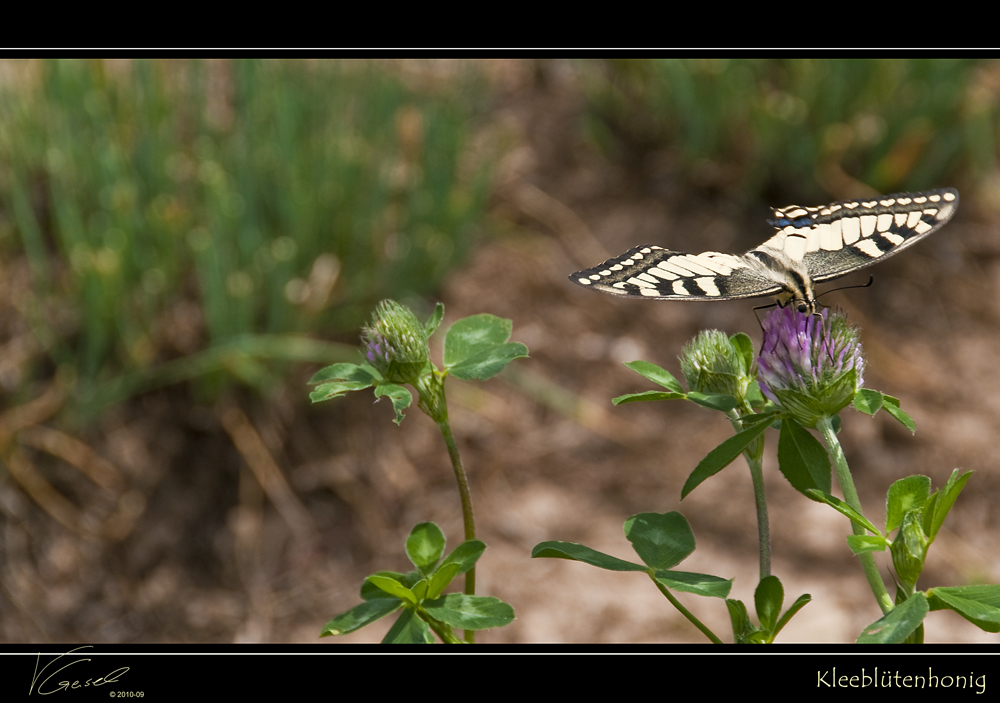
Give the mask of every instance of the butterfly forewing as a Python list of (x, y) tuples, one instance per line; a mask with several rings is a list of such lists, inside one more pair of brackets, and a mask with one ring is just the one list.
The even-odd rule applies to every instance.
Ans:
[(792, 206), (776, 210), (770, 223), (778, 230), (777, 234), (754, 251), (780, 251), (790, 260), (804, 262), (813, 283), (830, 280), (864, 268), (899, 252), (932, 233), (948, 222), (957, 208), (959, 197), (955, 189), (941, 189), (917, 193), (903, 193), (875, 198), (841, 202), (819, 207), (808, 208)]
[(952, 188), (922, 192), (897, 194), (877, 198), (846, 201), (819, 207), (788, 206), (774, 211), (774, 219), (769, 221), (778, 232), (762, 245), (742, 256), (715, 252), (688, 254), (650, 245), (639, 246), (596, 267), (573, 274), (570, 279), (583, 286), (620, 296), (675, 300), (728, 300), (786, 293), (814, 309), (815, 301), (812, 284), (837, 278), (870, 265), (900, 251), (939, 229), (953, 216), (959, 202), (958, 192)]

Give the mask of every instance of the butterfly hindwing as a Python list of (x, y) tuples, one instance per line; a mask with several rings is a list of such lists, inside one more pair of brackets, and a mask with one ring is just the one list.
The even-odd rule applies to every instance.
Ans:
[(757, 273), (749, 264), (745, 256), (708, 252), (696, 255), (664, 249), (656, 246), (644, 245), (632, 249), (593, 268), (578, 272), (570, 278), (578, 284), (616, 295), (676, 300), (725, 300), (770, 295), (782, 291), (781, 286)]

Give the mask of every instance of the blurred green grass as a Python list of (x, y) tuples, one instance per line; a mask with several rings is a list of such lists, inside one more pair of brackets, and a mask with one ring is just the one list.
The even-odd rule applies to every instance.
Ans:
[(587, 87), (589, 97), (588, 134), (612, 158), (635, 163), (650, 153), (665, 149), (676, 156), (688, 178), (702, 185), (741, 192), (748, 199), (775, 192), (807, 200), (861, 195), (864, 189), (885, 193), (955, 184), (962, 174), (976, 180), (996, 177), (1000, 120), (1000, 67), (999, 62), (959, 58), (893, 59), (701, 59), (611, 60), (596, 63)]
[[(0, 203), (7, 226), (0, 228), (0, 247), (6, 257), (24, 254), (30, 263), (33, 297), (24, 314), (54, 365), (70, 367), (95, 410), (165, 378), (200, 376), (219, 387), (238, 377), (257, 386), (270, 374), (251, 359), (301, 357), (307, 350), (324, 363), (347, 354), (345, 347), (305, 345), (299, 334), (325, 338), (358, 328), (376, 302), (384, 297), (414, 298), (431, 291), (470, 248), (489, 192), (490, 162), (469, 160), (468, 142), (483, 92), (475, 77), (420, 91), (408, 87), (397, 73), (368, 61), (153, 61), (61, 60), (33, 64), (31, 79), (0, 94)], [(196, 299), (200, 337), (175, 350), (170, 327), (179, 300)], [(176, 362), (207, 349), (213, 354), (179, 368)]]
[[(78, 381), (71, 395), (84, 418), (146, 389), (191, 378), (208, 398), (237, 381), (266, 392), (278, 385), (291, 362), (353, 360), (356, 331), (379, 299), (393, 297), (420, 306), (490, 224), (485, 210), (499, 147), (474, 145), (477, 128), (492, 119), (487, 102), (495, 99), (474, 61), (444, 79), (415, 85), (398, 66), (368, 61), (238, 60), (67, 60), (24, 63), (25, 80), (5, 85), (0, 95), (0, 253), (6, 262), (28, 261), (32, 296), (18, 307), (38, 345), (24, 380), (48, 379), (56, 366)], [(639, 170), (666, 152), (691, 187), (725, 190), (744, 200), (801, 198), (803, 202), (936, 186), (996, 183), (1000, 109), (1000, 62), (965, 59), (759, 59), (587, 60), (574, 64), (586, 98), (581, 128), (609, 159)], [(31, 383), (21, 383), (6, 401), (16, 406), (35, 394)]]

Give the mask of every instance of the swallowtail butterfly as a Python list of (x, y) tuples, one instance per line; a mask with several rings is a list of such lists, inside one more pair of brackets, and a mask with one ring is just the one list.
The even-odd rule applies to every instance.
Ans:
[(946, 225), (957, 209), (960, 194), (952, 188), (845, 201), (817, 207), (788, 206), (774, 211), (774, 218), (768, 221), (778, 232), (758, 247), (742, 255), (707, 252), (694, 255), (650, 245), (638, 246), (595, 267), (572, 274), (569, 279), (580, 285), (618, 296), (673, 300), (728, 300), (778, 295), (779, 305), (793, 304), (800, 312), (815, 313), (817, 305), (814, 284), (834, 279), (869, 266), (901, 251)]

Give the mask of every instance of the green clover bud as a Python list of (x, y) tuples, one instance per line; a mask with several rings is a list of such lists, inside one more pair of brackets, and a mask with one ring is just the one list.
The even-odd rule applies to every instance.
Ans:
[(415, 383), (428, 363), (429, 355), (428, 342), (425, 329), (410, 309), (388, 298), (377, 305), (370, 326), (364, 329), (362, 337), (366, 359), (390, 383)]
[(755, 377), (754, 369), (747, 368), (749, 360), (745, 358), (725, 333), (717, 330), (709, 330), (702, 332), (683, 348), (679, 361), (690, 390), (708, 394), (726, 394), (736, 398), (739, 406), (743, 406), (748, 387)]
[[(732, 338), (715, 329), (702, 332), (685, 346), (679, 359), (681, 368), (687, 382), (689, 390), (707, 394), (723, 394), (733, 396), (737, 402), (735, 410), (736, 415), (731, 418), (737, 432), (746, 427), (736, 420), (736, 416), (745, 417), (754, 414), (746, 398), (748, 389), (757, 375), (752, 350), (752, 344), (746, 335), (737, 335)], [(764, 440), (760, 435), (744, 450), (749, 461), (759, 463), (763, 454)]]
[(896, 536), (890, 548), (893, 563), (901, 583), (910, 591), (914, 588), (922, 570), (926, 556), (929, 541), (922, 528), (919, 513), (912, 511), (906, 514)]

